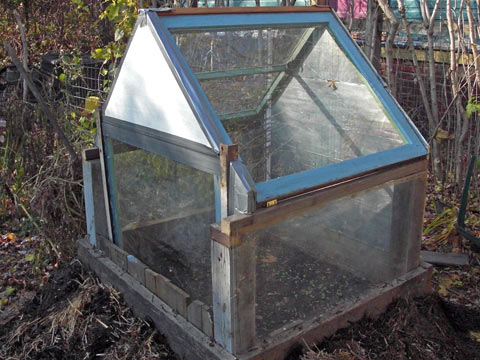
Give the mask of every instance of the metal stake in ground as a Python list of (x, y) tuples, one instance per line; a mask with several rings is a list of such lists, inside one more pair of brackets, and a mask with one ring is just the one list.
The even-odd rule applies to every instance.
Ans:
[(57, 134), (64, 144), (66, 148), (70, 155), (73, 162), (77, 161), (79, 158), (74, 149), (56, 120), (54, 114), (50, 110), (47, 105), (36, 86), (34, 84), (30, 76), (21, 63), (17, 57), (13, 49), (7, 41), (4, 41), (3, 44), (7, 52), (20, 73), (22, 77), (26, 82), (28, 87), (35, 97), (41, 109), (44, 113)]

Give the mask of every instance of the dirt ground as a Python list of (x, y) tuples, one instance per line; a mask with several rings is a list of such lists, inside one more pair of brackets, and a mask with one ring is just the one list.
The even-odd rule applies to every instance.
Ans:
[(47, 283), (28, 301), (24, 302), (19, 314), (13, 318), (6, 318), (0, 313), (0, 359), (94, 359), (98, 358), (113, 359), (177, 359), (169, 348), (164, 337), (157, 333), (149, 323), (134, 316), (131, 311), (123, 302), (120, 295), (112, 288), (102, 284), (91, 274), (84, 271), (78, 259), (53, 272)]

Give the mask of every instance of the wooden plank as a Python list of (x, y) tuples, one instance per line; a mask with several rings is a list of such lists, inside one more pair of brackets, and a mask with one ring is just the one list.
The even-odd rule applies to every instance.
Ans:
[(188, 314), (187, 309), (190, 302), (190, 298), (189, 294), (175, 285), (167, 278), (160, 274), (155, 274), (156, 291), (156, 295), (164, 301), (182, 316), (186, 319), (188, 318)]
[(253, 241), (247, 242), (236, 248), (229, 248), (213, 240), (212, 245), (212, 282), (213, 304), (213, 325), (215, 341), (235, 355), (247, 351), (254, 345), (255, 339), (255, 293), (256, 289), (255, 280), (255, 245)]
[(231, 250), (227, 247), (212, 240), (211, 256), (212, 266), (212, 290), (213, 304), (214, 326), (214, 338), (217, 343), (230, 352), (232, 352), (233, 346), (233, 341), (232, 336), (233, 332), (232, 315), (232, 288), (231, 284), (232, 280), (231, 261)]
[(421, 257), (423, 261), (432, 264), (446, 266), (464, 266), (469, 264), (469, 255), (465, 254), (443, 253), (432, 251), (421, 251)]
[(101, 255), (90, 246), (86, 240), (82, 239), (78, 244), (78, 255), (83, 264), (96, 273), (103, 282), (112, 284), (122, 294), (123, 298), (137, 316), (151, 319), (160, 333), (165, 335), (171, 347), (180, 358), (188, 360), (201, 360), (205, 359), (220, 360), (235, 360), (235, 357), (226, 351), (186, 320), (177, 314), (166, 304), (141, 285), (127, 273), (122, 273), (121, 269), (109, 259)]
[(221, 244), (227, 247), (232, 248), (240, 245), (241, 244), (240, 237), (235, 235), (228, 235), (224, 232), (221, 231), (221, 226), (218, 224), (212, 224), (210, 228), (211, 230), (211, 235), (212, 239)]
[(221, 170), (220, 183), (220, 191), (221, 213), (221, 218), (225, 218), (229, 215), (230, 203), (230, 163), (238, 159), (238, 145), (232, 145), (220, 144), (220, 166)]
[(155, 279), (156, 272), (148, 268), (145, 268), (145, 285), (152, 293), (156, 294), (156, 277)]
[(231, 249), (233, 263), (232, 284), (233, 296), (233, 309), (232, 316), (234, 317), (233, 336), (233, 354), (236, 355), (251, 349), (255, 345), (256, 325), (256, 278), (256, 243), (254, 239), (250, 239), (249, 241), (245, 241), (241, 246)]
[(245, 354), (237, 355), (238, 360), (284, 360), (291, 348), (295, 346), (314, 345), (326, 337), (334, 334), (337, 330), (350, 326), (352, 322), (358, 321), (365, 316), (375, 317), (384, 312), (390, 303), (396, 298), (427, 294), (431, 292), (431, 285), (432, 267), (426, 263), (401, 277), (381, 287), (371, 290), (369, 294), (360, 301), (345, 304), (326, 315), (308, 320), (302, 323), (295, 323), (285, 326), (286, 331), (276, 332), (264, 340), (261, 345)]
[(394, 183), (393, 190), (391, 219), (390, 230), (390, 237), (388, 253), (392, 270), (395, 277), (407, 272), (407, 255), (412, 229), (413, 219), (411, 217), (413, 212), (414, 194), (414, 189), (411, 182), (403, 182), (399, 183)]
[(188, 305), (187, 310), (187, 320), (191, 323), (198, 329), (202, 330), (203, 332), (202, 325), (202, 309), (204, 305), (201, 301), (197, 300), (194, 300)]
[(330, 12), (331, 10), (326, 0), (317, 0), (317, 4), (313, 6), (303, 6), (295, 7), (291, 6), (283, 7), (269, 7), (265, 6), (259, 7), (227, 7), (205, 8), (177, 8), (167, 11), (160, 11), (156, 13), (160, 16), (191, 15), (202, 15), (225, 14), (244, 14), (267, 13), (294, 13), (317, 12)]
[(285, 220), (299, 215), (307, 211), (322, 207), (326, 203), (330, 201), (364, 191), (384, 184), (389, 181), (418, 175), (425, 172), (427, 163), (425, 159), (414, 163), (364, 176), (357, 179), (347, 181), (340, 183), (291, 199), (280, 202), (275, 206), (258, 210), (253, 215), (248, 215), (236, 214), (222, 220), (221, 226), (221, 230), (228, 235), (235, 234), (242, 234), (257, 229), (273, 225)]
[(410, 217), (410, 232), (408, 240), (407, 259), (407, 271), (410, 271), (419, 266), (421, 262), (420, 255), (423, 227), (424, 211), (426, 198), (427, 176), (425, 172), (417, 179), (413, 181), (413, 188), (412, 209)]
[(96, 159), (97, 160), (90, 160), (92, 175), (93, 204), (94, 210), (95, 232), (96, 239), (99, 235), (105, 238), (108, 238), (108, 229), (107, 212), (105, 208), (105, 196), (103, 184), (101, 165), (100, 160)]
[(134, 256), (129, 254), (126, 258), (127, 260), (127, 269), (128, 273), (134, 277), (137, 281), (143, 285), (145, 285), (145, 270), (147, 266)]
[(204, 304), (202, 304), (201, 310), (202, 326), (202, 330), (204, 334), (211, 338), (213, 338), (213, 322), (212, 317), (210, 313), (210, 307)]
[(104, 198), (104, 205), (106, 220), (106, 225), (108, 234), (107, 238), (111, 240), (115, 240), (113, 236), (113, 227), (111, 218), (110, 203), (108, 187), (109, 187), (106, 175), (106, 162), (103, 139), (102, 126), (102, 115), (100, 109), (96, 111), (96, 124), (97, 134), (96, 139), (98, 143), (99, 152), (101, 169), (101, 173), (102, 183)]
[(128, 271), (127, 262), (127, 253), (111, 242), (108, 246), (109, 247), (110, 257), (112, 261), (124, 271)]
[(83, 160), (82, 163), (83, 187), (86, 221), (87, 229), (87, 233), (89, 237), (91, 246), (97, 247), (97, 243), (95, 233), (95, 217), (94, 200), (92, 178), (92, 164), (88, 161)]

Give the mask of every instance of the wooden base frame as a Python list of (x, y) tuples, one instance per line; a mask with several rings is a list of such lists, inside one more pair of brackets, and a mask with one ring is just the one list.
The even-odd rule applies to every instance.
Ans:
[(123, 298), (131, 307), (137, 316), (151, 320), (159, 331), (166, 336), (171, 347), (182, 359), (193, 360), (219, 359), (226, 360), (232, 360), (237, 359), (217, 344), (208, 336), (185, 319), (178, 311), (174, 310), (153, 293), (134, 276), (124, 270), (107, 257), (103, 252), (93, 248), (86, 238), (78, 241), (78, 257), (85, 266), (94, 272), (103, 282), (111, 284), (122, 294)]
[(162, 301), (131, 275), (120, 268), (101, 252), (93, 248), (87, 239), (83, 239), (78, 242), (78, 256), (85, 265), (99, 276), (101, 280), (112, 285), (121, 292), (125, 300), (138, 316), (151, 319), (160, 332), (164, 334), (173, 350), (183, 358), (188, 359), (219, 359), (226, 360), (230, 359), (253, 360), (265, 359), (272, 360), (283, 360), (293, 346), (306, 344), (313, 344), (330, 335), (339, 329), (346, 327), (352, 322), (360, 320), (364, 316), (376, 316), (383, 312), (394, 299), (401, 297), (425, 294), (431, 292), (431, 281), (432, 269), (431, 265), (423, 263), (418, 267), (395, 280), (386, 286), (373, 290), (359, 302), (348, 304), (328, 315), (295, 324), (267, 339), (261, 346), (241, 355), (234, 356), (213, 341), (169, 306)]

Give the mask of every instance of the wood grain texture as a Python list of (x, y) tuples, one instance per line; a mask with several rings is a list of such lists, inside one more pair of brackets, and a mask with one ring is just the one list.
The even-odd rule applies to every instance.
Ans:
[(202, 325), (202, 329), (203, 333), (207, 335), (208, 337), (213, 338), (213, 322), (212, 317), (210, 313), (210, 309), (207, 305), (203, 304), (202, 305), (201, 309)]
[(420, 265), (421, 261), (420, 256), (423, 226), (424, 213), (426, 197), (427, 175), (428, 174), (424, 173), (414, 181), (413, 188), (412, 209), (410, 217), (410, 233), (408, 238), (407, 261), (407, 271), (412, 270)]
[(421, 257), (423, 261), (432, 264), (446, 266), (464, 266), (469, 264), (469, 255), (465, 254), (443, 253), (432, 251), (421, 251)]
[(222, 348), (199, 330), (176, 313), (166, 304), (151, 293), (148, 289), (141, 285), (130, 275), (124, 272), (109, 259), (102, 256), (100, 252), (93, 249), (86, 240), (82, 239), (78, 244), (78, 255), (83, 264), (98, 275), (103, 282), (111, 284), (118, 290), (137, 316), (151, 319), (159, 331), (165, 335), (171, 347), (180, 358), (188, 360), (235, 360), (236, 358)]
[(411, 177), (415, 177), (425, 173), (426, 165), (426, 161), (420, 161), (401, 167), (380, 172), (318, 190), (302, 196), (280, 202), (274, 207), (258, 209), (253, 215), (235, 214), (221, 220), (220, 230), (227, 235), (241, 235), (255, 230), (274, 225), (285, 220), (302, 214), (308, 211), (320, 208), (329, 202), (337, 199), (377, 187), (381, 186), (390, 181), (395, 180), (402, 182), (408, 181)]
[(188, 305), (187, 312), (187, 318), (189, 322), (193, 324), (196, 328), (202, 330), (202, 318), (203, 314), (202, 313), (204, 304), (200, 301), (198, 300), (194, 300)]
[(236, 248), (229, 248), (212, 240), (212, 281), (214, 325), (213, 324), (215, 341), (236, 355), (246, 351), (253, 347), (255, 340), (255, 294), (256, 290), (255, 281), (255, 251), (254, 242), (247, 242)]
[(155, 274), (156, 291), (156, 295), (186, 319), (188, 318), (187, 311), (187, 307), (191, 300), (189, 294), (184, 291), (172, 283), (169, 279), (164, 276), (160, 274)]
[(155, 279), (156, 272), (148, 268), (145, 268), (145, 285), (149, 291), (150, 290), (152, 293), (156, 294), (156, 277)]

